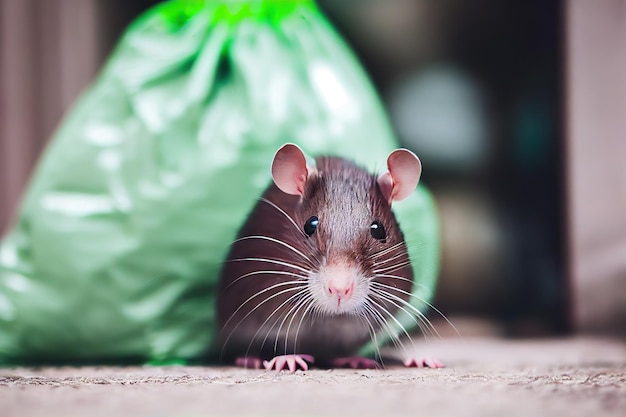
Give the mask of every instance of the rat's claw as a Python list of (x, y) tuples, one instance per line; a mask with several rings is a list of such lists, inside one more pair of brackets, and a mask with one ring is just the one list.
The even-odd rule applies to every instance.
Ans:
[(263, 364), (266, 370), (270, 370), (274, 369), (278, 371), (284, 370), (286, 365), (290, 372), (293, 373), (299, 368), (305, 371), (308, 370), (308, 362), (313, 363), (315, 359), (310, 355), (303, 354), (299, 355), (283, 355), (277, 356), (273, 358), (269, 361), (264, 361)]
[(434, 358), (416, 358), (410, 357), (403, 361), (405, 367), (416, 367), (421, 368), (425, 367), (434, 368), (443, 368), (445, 365), (440, 361)]

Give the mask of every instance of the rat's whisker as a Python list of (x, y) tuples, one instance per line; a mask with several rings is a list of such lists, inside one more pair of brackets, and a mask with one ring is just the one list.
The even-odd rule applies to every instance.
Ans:
[[(371, 298), (371, 302), (374, 306), (379, 308), (383, 312), (393, 321), (399, 330), (406, 335), (410, 341), (411, 339), (409, 334), (402, 323), (383, 305), (377, 302)], [(380, 297), (382, 302), (386, 301), (385, 298), (380, 296), (380, 294), (374, 293), (379, 299)], [(395, 306), (392, 302), (391, 304)]]
[[(289, 309), (276, 316), (276, 319), (271, 326), (267, 330), (262, 342), (260, 346), (264, 346), (268, 338), (279, 321), (281, 322), (276, 332), (276, 334), (273, 351), (275, 357), (278, 353), (277, 350), (278, 340), (281, 336), (281, 330), (285, 320), (294, 314), (297, 314), (300, 305), (304, 302), (307, 292), (306, 288), (303, 288), (279, 306), (268, 318), (259, 329), (259, 331), (264, 327), (266, 322), (276, 313), (280, 311), (286, 304), (294, 302), (289, 308)], [(285, 334), (285, 340), (288, 341), (288, 334)], [(254, 339), (256, 338), (256, 333)]]
[[(291, 295), (286, 299), (263, 321), (254, 334), (249, 343), (246, 352), (246, 356), (247, 356), (254, 342), (258, 340), (259, 333), (263, 330), (267, 331), (266, 332), (265, 336), (259, 346), (260, 346), (261, 351), (269, 335), (280, 319), (281, 317), (281, 311), (286, 305), (299, 298), (303, 292), (307, 290), (304, 288), (299, 288), (297, 292)], [(266, 327), (268, 323), (277, 313), (276, 319), (273, 323), (269, 328)]]
[(278, 244), (290, 250), (294, 253), (298, 255), (304, 260), (311, 264), (312, 264), (310, 257), (304, 254), (304, 253), (293, 246), (281, 240), (272, 237), (261, 235), (250, 235), (239, 238), (233, 242), (233, 245), (248, 240), (263, 240)]
[(412, 265), (411, 264), (410, 260), (406, 260), (408, 261), (403, 262), (390, 266), (378, 269), (373, 269), (372, 272), (376, 274), (378, 274), (386, 272), (390, 272), (408, 266)]
[[(225, 327), (229, 324), (231, 319), (243, 308), (252, 300), (257, 297), (267, 292), (272, 291), (282, 286), (290, 286), (292, 287), (282, 291), (279, 293), (284, 293), (307, 285), (301, 281), (286, 281), (284, 282), (280, 282), (273, 285), (255, 293), (243, 302), (231, 315), (229, 319), (225, 322), (224, 327)], [(262, 303), (258, 304), (255, 308), (257, 308), (270, 299), (278, 295), (273, 293), (268, 299), (264, 299)]]
[(399, 242), (389, 247), (389, 248), (379, 251), (374, 253), (370, 256), (374, 259), (384, 256), (388, 254), (393, 251), (403, 249), (404, 245), (404, 242)]
[(421, 317), (426, 318), (423, 312), (408, 302), (392, 292), (397, 292), (410, 298), (414, 298), (420, 301), (422, 300), (413, 294), (400, 288), (379, 282), (372, 282), (372, 290), (376, 290), (379, 294), (383, 294), (394, 299), (394, 300), (399, 301), (404, 305), (411, 309), (412, 314), (418, 315)]
[(375, 308), (368, 299), (364, 304), (364, 310), (365, 312), (364, 317), (369, 327), (370, 338), (373, 342), (378, 357), (382, 365), (382, 355), (380, 351), (380, 344), (378, 340), (377, 332), (375, 330), (368, 317), (368, 316), (372, 318), (380, 330), (386, 332), (393, 345), (397, 348), (400, 348), (396, 334), (391, 333), (387, 322), (381, 314), (377, 312)]
[[(376, 285), (386, 287), (402, 293), (416, 299), (420, 302), (423, 303), (440, 315), (447, 323), (456, 332), (458, 336), (462, 336), (458, 330), (443, 313), (432, 304), (425, 300), (417, 296), (406, 291), (377, 282)], [(404, 303), (423, 316), (423, 314), (415, 307), (409, 303), (405, 301), (400, 298)]]
[(223, 329), (227, 328), (231, 321), (242, 308), (247, 305), (250, 301), (266, 292), (272, 291), (282, 286), (290, 285), (291, 287), (277, 292), (264, 299), (251, 310), (241, 319), (239, 321), (231, 331), (223, 343), (222, 356), (225, 347), (235, 331), (241, 324), (244, 321), (255, 311), (264, 304), (275, 298), (292, 291), (302, 290), (302, 282), (298, 281), (291, 281), (287, 282), (281, 282), (266, 288), (265, 289), (254, 294), (241, 304), (231, 315), (224, 325)]
[(265, 258), (251, 257), (245, 258), (238, 258), (229, 260), (228, 262), (243, 262), (247, 261), (260, 262), (264, 262), (283, 266), (292, 268), (298, 270), (307, 274), (309, 274), (311, 271), (300, 266), (287, 262), (274, 259)]
[(378, 289), (371, 290), (380, 298), (391, 304), (408, 315), (415, 323), (426, 338), (428, 335), (440, 337), (435, 328), (425, 315), (415, 308), (409, 308), (409, 311), (406, 307), (413, 307), (402, 299), (384, 290)]
[[(415, 298), (419, 301), (429, 306), (433, 306), (431, 304), (408, 292), (401, 289), (377, 282), (374, 287), (384, 288), (387, 295), (397, 301), (401, 303), (406, 307), (410, 309), (413, 313), (425, 321), (438, 337), (440, 336), (433, 324), (428, 319), (421, 311), (407, 301), (396, 295), (389, 292), (391, 291), (395, 291), (408, 296), (412, 298)], [(448, 321), (448, 322), (454, 329), (454, 326)], [(444, 319), (448, 319), (444, 317)]]
[[(388, 320), (371, 300), (367, 301), (369, 313), (377, 324), (378, 328), (376, 333), (377, 335), (374, 340), (376, 351), (380, 359), (380, 363), (384, 366), (383, 354), (380, 351), (380, 347), (390, 343), (398, 350), (407, 351), (399, 336), (397, 331), (393, 330), (391, 325)], [(379, 334), (383, 339), (380, 343), (377, 339)]]
[(291, 272), (286, 271), (268, 270), (262, 270), (260, 271), (254, 271), (243, 275), (239, 277), (229, 284), (224, 290), (224, 291), (228, 290), (231, 286), (235, 284), (239, 281), (243, 279), (251, 276), (260, 275), (284, 275), (296, 278), (305, 279), (307, 278), (307, 276), (298, 274)]
[(391, 331), (391, 327), (389, 321), (378, 309), (380, 306), (368, 297), (367, 304), (368, 308), (370, 312), (376, 321), (381, 330), (385, 332), (389, 337), (392, 342), (397, 348), (401, 348), (401, 343), (398, 337), (395, 333)]
[[(295, 349), (297, 348), (298, 344), (298, 339), (301, 326), (304, 321), (304, 319), (308, 317), (309, 313), (315, 306), (315, 302), (314, 297), (310, 296), (305, 299), (307, 306), (301, 316), (297, 326), (294, 338), (294, 354), (296, 353)], [(290, 321), (289, 328), (292, 325)], [(287, 333), (289, 331), (288, 327)]]
[[(274, 351), (276, 355), (278, 351), (278, 340), (280, 336), (282, 327), (289, 318), (291, 323), (293, 319), (298, 313), (305, 303), (303, 297), (300, 297), (292, 307), (284, 314), (281, 322), (278, 329), (274, 344)], [(289, 334), (289, 329), (290, 325), (288, 325), (284, 335), (284, 354), (287, 354), (288, 350)], [(304, 291), (305, 293), (309, 291)]]
[(382, 265), (390, 262), (395, 260), (399, 258), (403, 258), (408, 259), (408, 255), (404, 252), (397, 255), (381, 261), (375, 261), (373, 264), (374, 267), (378, 267)]
[(377, 274), (371, 278), (370, 277), (370, 281), (375, 281), (377, 277), (378, 278), (388, 278), (396, 280), (408, 282), (413, 283), (413, 285), (428, 291), (429, 293), (431, 289), (427, 286), (423, 284), (414, 282), (414, 281), (415, 280), (404, 277), (396, 275), (388, 274)]
[(363, 306), (358, 315), (359, 320), (367, 326), (368, 331), (370, 339), (373, 343), (376, 352), (375, 353), (376, 357), (380, 359), (382, 357), (379, 346), (378, 340), (373, 326), (369, 319), (368, 315), (370, 314), (367, 309), (369, 307), (366, 302)]
[(290, 216), (282, 209), (274, 203), (267, 199), (263, 197), (262, 197), (258, 200), (270, 205), (286, 217), (289, 221), (299, 233), (302, 237), (307, 237), (305, 233), (303, 231), (296, 223), (291, 216)]

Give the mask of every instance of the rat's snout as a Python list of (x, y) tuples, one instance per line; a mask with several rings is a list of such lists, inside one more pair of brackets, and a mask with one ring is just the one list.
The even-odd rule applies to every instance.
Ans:
[(339, 301), (350, 298), (353, 294), (357, 278), (357, 271), (344, 262), (337, 263), (330, 263), (325, 266), (324, 271), (324, 286), (328, 295), (329, 296), (335, 298)]
[(330, 295), (338, 298), (339, 300), (350, 297), (354, 291), (355, 285), (355, 281), (350, 279), (333, 279), (332, 277), (326, 285), (327, 291)]
[(320, 270), (316, 280), (317, 284), (313, 286), (319, 289), (313, 292), (317, 294), (317, 299), (320, 304), (327, 312), (335, 314), (352, 311), (362, 303), (362, 299), (364, 295), (363, 280), (362, 274), (357, 266), (347, 262), (331, 262), (325, 264)]

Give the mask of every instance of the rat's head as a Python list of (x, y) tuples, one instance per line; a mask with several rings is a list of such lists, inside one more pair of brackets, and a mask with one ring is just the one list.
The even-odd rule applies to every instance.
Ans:
[[(412, 271), (403, 235), (391, 210), (392, 203), (408, 197), (416, 188), (421, 172), (421, 163), (413, 153), (405, 149), (398, 149), (389, 155), (387, 161), (388, 170), (378, 176), (369, 173), (351, 162), (339, 158), (327, 157), (319, 158), (315, 163), (309, 162), (301, 150), (296, 145), (286, 144), (276, 153), (272, 166), (272, 175), (276, 186), (286, 193), (301, 196), (292, 219), (301, 232), (293, 234), (307, 258), (308, 276), (308, 286), (312, 309), (324, 314), (360, 314), (365, 309), (378, 310), (381, 304), (394, 304), (394, 297), (406, 298), (412, 286)], [(377, 298), (381, 291), (388, 295)]]

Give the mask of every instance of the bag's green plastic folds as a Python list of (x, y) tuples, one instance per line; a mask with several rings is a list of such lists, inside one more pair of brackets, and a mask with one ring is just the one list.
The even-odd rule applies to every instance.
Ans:
[[(151, 9), (130, 26), (99, 77), (68, 114), (37, 167), (13, 227), (0, 246), (0, 362), (61, 361), (181, 360), (202, 357), (215, 337), (214, 291), (221, 263), (241, 223), (270, 180), (269, 165), (276, 149), (286, 142), (296, 142), (309, 154), (330, 153), (350, 157), (372, 169), (383, 169), (386, 156), (397, 145), (380, 102), (357, 60), (311, 1), (276, 1), (176, 0)], [(416, 299), (430, 300), (438, 265), (438, 224), (432, 197), (420, 186), (415, 194), (394, 207), (411, 247), (416, 276)], [(400, 319), (407, 325), (416, 324), (409, 316)]]

